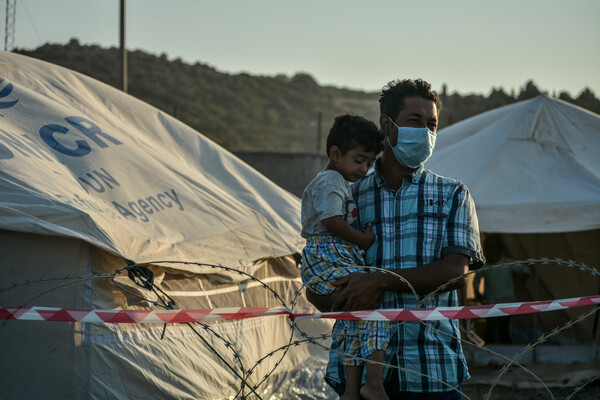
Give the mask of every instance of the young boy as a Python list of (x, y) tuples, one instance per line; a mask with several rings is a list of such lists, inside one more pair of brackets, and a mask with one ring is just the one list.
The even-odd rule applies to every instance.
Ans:
[[(359, 267), (365, 265), (363, 251), (369, 248), (375, 239), (370, 225), (362, 229), (356, 228), (358, 214), (348, 182), (356, 182), (365, 175), (383, 148), (380, 132), (372, 122), (358, 116), (342, 115), (336, 117), (327, 139), (328, 165), (306, 188), (303, 194), (301, 211), (302, 235), (307, 240), (302, 255), (301, 277), (310, 289), (321, 295), (329, 294), (338, 289), (328, 282), (355, 272), (369, 272)], [(374, 321), (346, 321), (338, 320), (333, 329), (334, 334), (340, 335), (340, 350), (344, 355), (341, 359), (344, 366), (347, 380), (342, 400), (363, 399), (387, 400), (382, 377), (383, 365), (374, 363), (366, 363), (366, 383), (361, 386), (365, 360), (382, 363), (387, 340), (386, 323)]]

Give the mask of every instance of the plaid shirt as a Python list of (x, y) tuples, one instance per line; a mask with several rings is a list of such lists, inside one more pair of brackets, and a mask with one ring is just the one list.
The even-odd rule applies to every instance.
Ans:
[[(401, 188), (395, 192), (387, 187), (380, 173), (378, 160), (372, 173), (353, 185), (353, 195), (359, 211), (359, 220), (361, 228), (370, 222), (377, 239), (366, 253), (366, 264), (386, 269), (406, 269), (428, 264), (452, 253), (464, 254), (470, 257), (471, 263), (481, 264), (484, 260), (479, 239), (478, 223), (474, 204), (465, 185), (458, 181), (437, 175), (421, 167), (405, 177)], [(449, 387), (435, 380), (444, 382), (455, 387), (470, 377), (462, 350), (457, 319), (422, 323), (417, 321), (393, 323), (385, 362), (400, 368), (386, 368), (384, 375), (386, 380), (397, 379), (391, 374), (397, 374), (401, 391), (426, 392), (449, 391)], [(421, 296), (417, 299), (410, 293), (383, 292), (381, 302), (381, 308), (438, 307), (459, 305), (456, 291), (449, 291), (428, 298)], [(331, 350), (326, 379), (334, 388), (344, 379), (344, 369), (338, 362), (338, 354)], [(338, 344), (334, 337), (332, 347), (337, 350)]]

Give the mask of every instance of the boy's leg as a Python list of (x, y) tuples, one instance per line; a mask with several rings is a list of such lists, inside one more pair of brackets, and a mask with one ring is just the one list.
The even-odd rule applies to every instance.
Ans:
[(345, 389), (344, 394), (339, 398), (345, 400), (362, 400), (360, 391), (364, 366), (364, 361), (360, 360), (361, 354), (361, 344), (359, 334), (359, 327), (360, 321), (346, 320), (348, 321), (342, 321), (343, 331), (336, 333), (340, 335), (339, 350), (344, 354), (340, 358), (341, 363), (344, 367), (346, 378)]
[(361, 335), (361, 349), (363, 356), (367, 360), (365, 364), (366, 372), (366, 378), (365, 383), (361, 389), (361, 394), (364, 399), (369, 400), (373, 399), (382, 400), (389, 400), (384, 387), (383, 380), (383, 375), (385, 355), (384, 350), (387, 346), (388, 342), (388, 323), (380, 321), (361, 321), (362, 334)]
[(363, 365), (358, 365), (354, 366), (345, 366), (346, 383), (345, 390), (344, 394), (339, 398), (342, 400), (362, 400), (361, 393), (360, 393), (363, 370)]
[[(383, 371), (384, 351), (375, 351), (366, 357), (367, 361), (365, 365), (367, 371), (365, 384), (360, 389), (361, 396), (366, 400), (387, 400), (389, 399), (385, 391), (383, 383)], [(369, 361), (374, 361), (375, 363), (367, 362)]]

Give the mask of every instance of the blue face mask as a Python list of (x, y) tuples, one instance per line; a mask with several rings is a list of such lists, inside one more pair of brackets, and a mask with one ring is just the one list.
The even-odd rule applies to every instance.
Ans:
[(427, 128), (399, 127), (390, 119), (390, 121), (398, 128), (398, 137), (396, 146), (392, 146), (388, 135), (387, 139), (390, 146), (397, 161), (401, 164), (409, 168), (417, 168), (421, 166), (428, 160), (432, 153), (435, 146), (436, 138), (436, 133), (431, 131)]

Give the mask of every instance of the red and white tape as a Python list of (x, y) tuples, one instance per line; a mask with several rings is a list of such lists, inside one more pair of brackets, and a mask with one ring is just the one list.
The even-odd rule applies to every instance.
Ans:
[(302, 316), (298, 315), (297, 318), (329, 318), (351, 320), (402, 321), (428, 321), (458, 319), (468, 319), (498, 317), (560, 310), (600, 304), (600, 295), (554, 300), (483, 305), (450, 307), (393, 309), (382, 309), (367, 311), (343, 312), (331, 312)]
[(80, 322), (111, 323), (186, 323), (204, 321), (227, 320), (239, 319), (286, 314), (291, 314), (288, 310), (280, 308), (262, 308), (244, 307), (209, 309), (163, 310), (93, 310), (40, 307), (0, 307), (0, 319), (32, 320), (45, 321)]
[(230, 320), (279, 315), (287, 315), (293, 319), (306, 319), (317, 318), (357, 320), (398, 321), (424, 321), (484, 318), (535, 313), (589, 306), (600, 305), (600, 295), (555, 300), (453, 307), (387, 309), (347, 312), (307, 313), (295, 313), (289, 309), (275, 308), (242, 307), (211, 309), (163, 310), (92, 310), (43, 307), (0, 307), (0, 320), (24, 320), (103, 323), (190, 323), (203, 321)]

